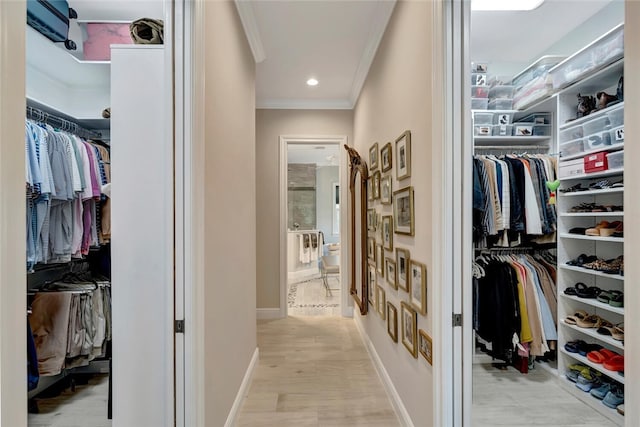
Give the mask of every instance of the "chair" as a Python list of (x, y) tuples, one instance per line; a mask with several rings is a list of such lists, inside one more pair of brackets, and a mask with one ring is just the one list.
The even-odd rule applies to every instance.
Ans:
[(340, 261), (338, 255), (329, 255), (327, 256), (322, 256), (321, 261), (321, 274), (323, 282), (326, 292), (326, 296), (332, 296), (332, 290), (336, 290), (340, 288), (330, 288), (328, 281), (328, 275), (340, 275)]

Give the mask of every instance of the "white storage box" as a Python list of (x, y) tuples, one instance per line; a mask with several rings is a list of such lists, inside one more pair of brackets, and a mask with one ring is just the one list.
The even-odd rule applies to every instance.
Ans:
[(508, 85), (510, 86), (504, 85), (497, 85), (490, 88), (489, 93), (489, 99), (507, 99), (512, 100), (514, 91), (514, 86)]
[(485, 73), (472, 73), (471, 78), (471, 84), (474, 86), (483, 86), (487, 85), (487, 74)]
[(624, 143), (624, 125), (619, 127), (611, 130), (610, 132), (611, 144), (613, 145), (617, 144)]
[(622, 105), (621, 107), (607, 113), (609, 120), (610, 124), (612, 127), (616, 127), (620, 126), (624, 124), (624, 109)]
[(580, 139), (572, 141), (560, 145), (560, 157), (566, 157), (580, 154), (584, 152), (585, 150), (583, 139)]
[(516, 136), (532, 136), (533, 134), (533, 127), (534, 127), (532, 123), (514, 123), (513, 126), (513, 135)]
[(495, 136), (512, 136), (513, 132), (513, 125), (493, 125), (493, 130), (492, 135)]
[(546, 78), (549, 70), (566, 58), (565, 56), (560, 56), (548, 55), (542, 57), (518, 74), (512, 79), (512, 83), (516, 88), (516, 90), (532, 81), (541, 77)]
[(488, 98), (489, 94), (489, 86), (472, 86), (472, 92), (471, 96), (474, 98)]
[(561, 89), (584, 77), (588, 74), (598, 70), (622, 58), (624, 54), (624, 25), (621, 24), (599, 38), (573, 55), (551, 69), (549, 72), (553, 80), (553, 85), (555, 89)]
[(533, 133), (531, 133), (535, 136), (551, 136), (551, 125), (547, 124), (533, 124)]
[(512, 118), (513, 118), (512, 114), (508, 113), (494, 113), (494, 121), (493, 123), (497, 125), (507, 125), (512, 123)]
[(578, 159), (572, 160), (564, 162), (559, 162), (559, 178), (566, 178), (578, 175), (582, 175), (585, 172), (584, 167), (584, 161), (582, 157)]
[(474, 115), (474, 124), (477, 125), (490, 125), (494, 123), (494, 113), (488, 112), (475, 112)]
[(487, 125), (474, 125), (474, 135), (477, 136), (490, 136), (492, 135), (493, 125), (485, 124)]
[(587, 144), (590, 149), (595, 149), (610, 145), (612, 144), (611, 139), (610, 131), (601, 131), (603, 132), (592, 133), (585, 137), (585, 144)]
[(560, 131), (559, 142), (562, 143), (578, 139), (583, 137), (584, 135), (583, 127), (581, 125), (573, 127)]
[(592, 120), (583, 123), (584, 134), (585, 136), (601, 132), (610, 128), (609, 120), (607, 115), (604, 115)]
[(607, 158), (608, 168), (611, 169), (619, 169), (624, 167), (624, 150), (616, 152), (610, 153), (607, 154)]
[(491, 110), (512, 110), (513, 106), (513, 102), (512, 99), (492, 99), (488, 104), (488, 109)]
[(488, 98), (472, 98), (471, 103), (471, 108), (475, 110), (486, 110), (488, 105)]

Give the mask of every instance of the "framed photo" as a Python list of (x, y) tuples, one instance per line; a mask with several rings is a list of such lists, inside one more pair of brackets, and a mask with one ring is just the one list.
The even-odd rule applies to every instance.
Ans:
[(368, 201), (372, 201), (374, 200), (373, 195), (373, 177), (371, 174), (366, 181), (367, 189), (367, 199)]
[(368, 231), (375, 231), (376, 227), (376, 213), (375, 209), (371, 208), (367, 210), (367, 227)]
[(432, 366), (432, 339), (428, 336), (424, 330), (420, 329), (419, 332), (419, 352), (427, 361)]
[(402, 289), (408, 292), (410, 291), (410, 285), (408, 273), (409, 269), (410, 255), (409, 251), (405, 249), (396, 248), (396, 281), (398, 288)]
[(393, 194), (393, 215), (395, 219), (395, 226), (394, 230), (396, 234), (414, 235), (414, 191), (412, 186), (395, 191)]
[(392, 340), (397, 343), (398, 341), (398, 327), (397, 310), (395, 306), (391, 302), (387, 302), (387, 331)]
[(427, 299), (426, 274), (427, 274), (425, 265), (410, 259), (409, 266), (410, 288), (410, 303), (420, 314), (425, 315), (427, 311), (426, 307)]
[(382, 242), (384, 249), (391, 251), (393, 250), (393, 216), (390, 215), (382, 217)]
[(368, 237), (367, 242), (367, 255), (368, 259), (375, 263), (376, 258), (376, 242), (374, 237)]
[(377, 200), (380, 199), (381, 194), (380, 190), (381, 180), (381, 175), (380, 171), (375, 171), (373, 175), (372, 190), (373, 195), (372, 196), (373, 200)]
[(386, 296), (384, 288), (382, 286), (378, 285), (376, 288), (376, 309), (378, 313), (383, 320), (386, 319)]
[(375, 302), (375, 294), (377, 279), (375, 263), (369, 262), (368, 267), (368, 300), (371, 305), (375, 308), (376, 307)]
[(386, 257), (385, 260), (386, 279), (390, 286), (395, 289), (398, 289), (396, 273), (396, 262), (392, 258)]
[(392, 204), (392, 179), (391, 175), (387, 175), (381, 178), (380, 187), (380, 200), (382, 204), (388, 205)]
[(411, 176), (411, 132), (408, 130), (395, 140), (396, 150), (396, 179), (401, 180)]
[(384, 255), (383, 248), (382, 244), (376, 244), (376, 258), (375, 260), (377, 272), (382, 276), (384, 277)]
[(402, 342), (409, 352), (415, 358), (417, 358), (417, 314), (415, 310), (405, 302), (401, 301), (401, 330)]
[(369, 170), (374, 170), (378, 168), (378, 144), (377, 142), (373, 144), (369, 150)]
[(382, 172), (386, 172), (392, 168), (392, 146), (389, 141), (380, 151), (381, 163), (381, 168)]

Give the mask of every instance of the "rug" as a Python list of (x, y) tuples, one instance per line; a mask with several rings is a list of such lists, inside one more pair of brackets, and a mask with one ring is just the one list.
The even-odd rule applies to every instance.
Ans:
[[(335, 281), (329, 283), (332, 288), (332, 297), (327, 297), (322, 279), (318, 276), (310, 279), (290, 284), (287, 296), (287, 303), (289, 308), (334, 308), (339, 307), (339, 289), (333, 289), (335, 286)], [(309, 301), (309, 295), (314, 295), (313, 301)], [(302, 289), (306, 293), (306, 298), (302, 294)]]

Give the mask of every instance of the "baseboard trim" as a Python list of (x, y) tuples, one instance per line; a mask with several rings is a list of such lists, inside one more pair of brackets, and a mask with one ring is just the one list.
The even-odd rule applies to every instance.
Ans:
[(281, 308), (257, 308), (256, 311), (256, 318), (259, 319), (278, 319), (283, 317), (282, 313), (280, 309)]
[(368, 335), (367, 335), (361, 322), (360, 316), (354, 316), (356, 326), (365, 344), (366, 349), (372, 360), (376, 370), (383, 383), (384, 387), (402, 426), (407, 427), (415, 427), (408, 412), (401, 399), (374, 346)]
[(227, 427), (232, 427), (236, 425), (239, 412), (243, 402), (248, 393), (254, 371), (259, 359), (259, 350), (257, 347), (255, 350), (237, 394), (233, 405), (224, 426)]

